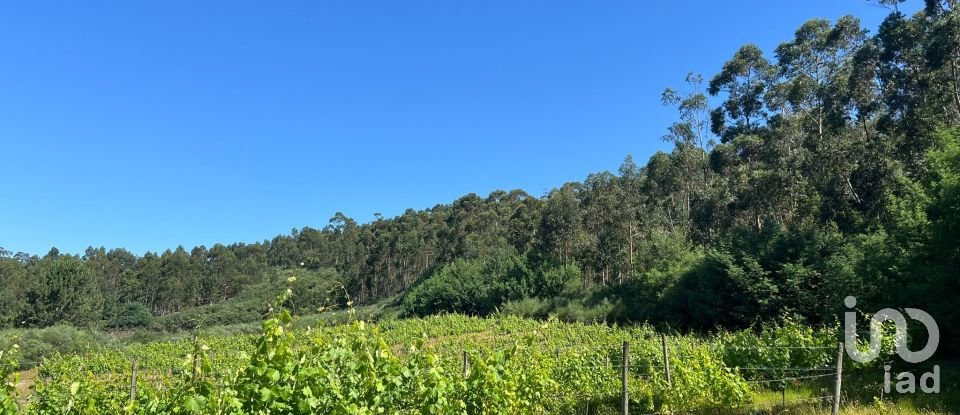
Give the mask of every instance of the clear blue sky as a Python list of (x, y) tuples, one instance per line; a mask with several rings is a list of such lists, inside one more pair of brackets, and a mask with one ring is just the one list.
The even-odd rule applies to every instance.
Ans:
[[(644, 1), (190, 1), (146, 2), (116, 1), (21, 1), (4, 3), (0, 24), (0, 248), (43, 254), (52, 246), (75, 254), (88, 246), (125, 247), (137, 253), (204, 244), (258, 241), (305, 226), (322, 227), (337, 210), (365, 222), (377, 211), (392, 217), (408, 207), (423, 209), (474, 192), (485, 197), (491, 190), (521, 188), (537, 196), (564, 182), (583, 179), (588, 173), (616, 169), (628, 153), (641, 162), (666, 145), (659, 140), (674, 114), (660, 105), (659, 95), (666, 86), (680, 86), (687, 71), (713, 75), (740, 45), (753, 41), (769, 52), (807, 19), (854, 13), (872, 30), (888, 12), (863, 0), (650, 2)], [(905, 9), (918, 9), (918, 0)]]

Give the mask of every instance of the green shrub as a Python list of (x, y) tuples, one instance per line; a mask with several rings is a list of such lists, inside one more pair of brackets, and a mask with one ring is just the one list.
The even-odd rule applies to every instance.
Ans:
[(553, 317), (561, 321), (592, 323), (608, 322), (611, 314), (615, 308), (614, 304), (605, 298), (592, 303), (589, 299), (572, 299), (564, 297), (554, 297), (549, 299), (533, 298), (505, 302), (499, 310), (504, 314), (539, 319)]
[(567, 264), (569, 265), (549, 268), (540, 272), (538, 276), (538, 288), (537, 295), (543, 297), (549, 297), (559, 295), (577, 295), (582, 292), (581, 275), (581, 271), (579, 266), (575, 264)]
[(411, 290), (403, 299), (403, 309), (407, 314), (420, 316), (443, 312), (457, 312), (478, 315), (491, 313), (506, 300), (522, 298), (532, 293), (534, 283), (523, 259), (514, 255), (497, 255), (484, 260), (457, 260), (443, 267)]
[(0, 347), (0, 415), (14, 415), (19, 413), (16, 390), (17, 375), (14, 373), (18, 367), (15, 357), (19, 350), (18, 344), (12, 344), (7, 347)]
[(77, 328), (72, 326), (60, 325), (41, 329), (11, 329), (0, 331), (0, 350), (10, 349), (14, 344), (18, 344), (20, 349), (19, 358), (20, 368), (26, 368), (34, 367), (46, 357), (56, 354), (75, 354), (98, 350), (116, 343), (113, 339), (102, 333)]
[(541, 319), (547, 317), (552, 309), (552, 305), (550, 301), (545, 300), (538, 298), (526, 298), (519, 300), (505, 302), (499, 310), (504, 314)]
[(127, 302), (117, 307), (115, 314), (108, 322), (109, 326), (115, 328), (125, 328), (146, 327), (153, 323), (154, 317), (149, 307), (139, 302)]

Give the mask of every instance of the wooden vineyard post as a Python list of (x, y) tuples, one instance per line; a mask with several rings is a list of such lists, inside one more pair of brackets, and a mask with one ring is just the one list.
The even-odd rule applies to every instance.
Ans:
[[(669, 355), (666, 338), (665, 334), (661, 336), (662, 350), (664, 365), (664, 370), (668, 389), (671, 389), (672, 387), (671, 375), (670, 370)], [(668, 413), (673, 413), (671, 408)]]
[(192, 374), (194, 379), (197, 379), (199, 374), (199, 364), (200, 362), (198, 353), (194, 353), (193, 360), (193, 365)]
[(130, 388), (130, 401), (133, 402), (136, 400), (137, 390), (137, 380), (138, 362), (135, 358), (132, 362), (132, 370)]
[(839, 415), (841, 388), (842, 370), (842, 366), (844, 349), (844, 345), (841, 341), (838, 345), (838, 348), (836, 364), (836, 372), (835, 385), (833, 397), (833, 402), (832, 415)]
[(469, 366), (468, 361), (468, 352), (464, 351), (462, 356), (463, 372), (463, 376), (465, 379), (468, 375), (468, 370)]
[(194, 381), (198, 379), (199, 371), (199, 366), (200, 362), (199, 357), (199, 353), (197, 353), (198, 348), (197, 345), (199, 342), (199, 325), (194, 334), (194, 346), (193, 361), (192, 376)]
[(621, 378), (622, 386), (622, 415), (628, 415), (629, 409), (628, 380), (629, 358), (629, 341), (624, 341), (622, 345), (622, 380)]

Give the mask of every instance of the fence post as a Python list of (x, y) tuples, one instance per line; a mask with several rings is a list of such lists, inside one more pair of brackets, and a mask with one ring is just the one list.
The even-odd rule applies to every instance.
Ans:
[(193, 360), (193, 365), (192, 372), (193, 378), (195, 381), (198, 377), (199, 373), (199, 368), (200, 362), (198, 353), (194, 353)]
[(135, 358), (132, 362), (132, 370), (130, 388), (130, 401), (132, 402), (136, 400), (137, 390), (137, 380), (138, 362)]
[(197, 353), (197, 349), (198, 349), (197, 345), (199, 342), (199, 326), (194, 333), (194, 346), (193, 361), (192, 376), (194, 381), (198, 380), (200, 362), (199, 357), (199, 353)]
[(462, 358), (463, 364), (463, 376), (465, 379), (468, 375), (468, 370), (469, 366), (468, 361), (468, 355), (467, 351), (464, 351), (463, 354)]
[(836, 364), (836, 375), (833, 402), (832, 415), (839, 415), (841, 389), (842, 367), (844, 348), (843, 342), (838, 342), (838, 348)]
[(629, 409), (628, 381), (629, 359), (629, 341), (624, 341), (622, 345), (622, 396), (622, 415), (628, 415)]
[[(666, 334), (661, 334), (662, 351), (664, 364), (664, 368), (668, 389), (672, 389), (672, 385), (670, 368), (668, 346), (667, 348)], [(668, 409), (669, 414), (673, 414), (672, 409)]]

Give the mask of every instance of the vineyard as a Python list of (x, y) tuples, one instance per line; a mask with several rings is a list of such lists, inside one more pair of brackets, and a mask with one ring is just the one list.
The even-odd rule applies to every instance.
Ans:
[(201, 331), (193, 341), (157, 342), (80, 355), (57, 356), (43, 360), (30, 396), (18, 396), (15, 389), (16, 348), (2, 352), (0, 374), (8, 381), (0, 392), (0, 414), (344, 414), (423, 413), (435, 414), (620, 413), (626, 404), (631, 414), (676, 413), (730, 413), (759, 406), (764, 398), (779, 405), (804, 403), (827, 410), (832, 406), (837, 350), (836, 333), (791, 323), (758, 331), (722, 332), (706, 338), (683, 335), (663, 336), (647, 326), (619, 327), (533, 320), (511, 317), (479, 318), (451, 315), (368, 324), (362, 322), (303, 330), (293, 329), (291, 313), (279, 306), (272, 310), (259, 335), (204, 338)]

